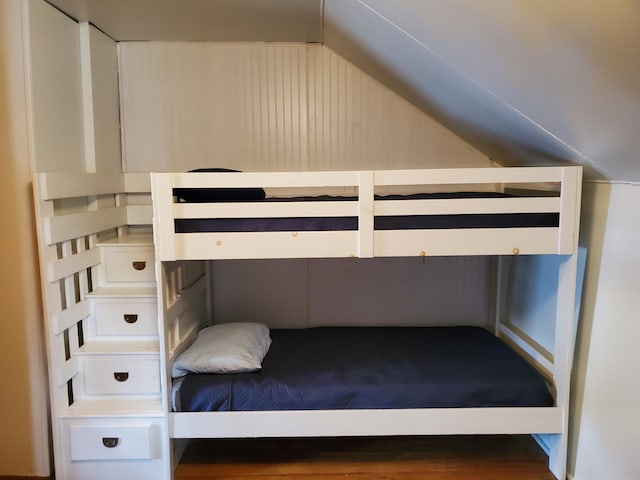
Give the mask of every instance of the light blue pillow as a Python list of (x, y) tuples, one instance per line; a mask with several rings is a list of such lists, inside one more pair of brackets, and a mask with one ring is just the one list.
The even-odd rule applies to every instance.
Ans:
[(263, 360), (271, 344), (270, 333), (268, 327), (260, 323), (246, 322), (234, 322), (207, 327), (201, 330), (193, 344), (176, 359), (172, 367), (172, 375), (175, 379), (188, 373), (218, 373), (223, 374), (253, 372), (261, 369)]

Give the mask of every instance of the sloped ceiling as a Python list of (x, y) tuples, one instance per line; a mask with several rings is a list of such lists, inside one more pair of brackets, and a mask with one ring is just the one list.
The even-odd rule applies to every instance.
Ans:
[(640, 3), (636, 0), (566, 0), (531, 0), (480, 2), (473, 0), (261, 0), (52, 0), (48, 1), (79, 21), (90, 21), (117, 40), (260, 41), (321, 42), (399, 93), (448, 128), (503, 165), (543, 165), (569, 162), (585, 164), (589, 176), (619, 181), (640, 181), (640, 138)]

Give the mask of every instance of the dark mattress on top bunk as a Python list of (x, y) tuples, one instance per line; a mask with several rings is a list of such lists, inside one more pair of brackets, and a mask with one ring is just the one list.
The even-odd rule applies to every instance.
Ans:
[(184, 377), (178, 393), (177, 409), (181, 411), (254, 411), (277, 410), (358, 409), (535, 406), (553, 406), (553, 401), (543, 377), (512, 349), (489, 332), (479, 327), (321, 327), (306, 329), (279, 329), (271, 331), (272, 343), (259, 372), (238, 374), (189, 374)]
[[(559, 226), (559, 213), (502, 213), (495, 214), (412, 215), (376, 216), (374, 220), (374, 230), (474, 228), (554, 227)], [(214, 232), (303, 231), (346, 231), (358, 229), (358, 217), (289, 217), (285, 218), (223, 218), (201, 219), (175, 219), (175, 233)], [(513, 198), (513, 195), (496, 192), (467, 192), (447, 193), (439, 192), (407, 195), (397, 195), (375, 196), (376, 200), (452, 199), (460, 198)], [(357, 197), (323, 196), (314, 197), (268, 198), (262, 201), (268, 202), (321, 201), (356, 201)]]

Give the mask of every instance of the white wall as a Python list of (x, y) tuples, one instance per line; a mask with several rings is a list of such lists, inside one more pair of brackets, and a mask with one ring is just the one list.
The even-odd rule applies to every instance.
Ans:
[(86, 172), (112, 173), (121, 171), (120, 115), (119, 107), (117, 46), (115, 41), (89, 24), (84, 23), (79, 25), (82, 75), (83, 111), (85, 142), (85, 154), (84, 159)]
[(124, 165), (127, 171), (181, 171), (204, 166), (231, 167), (252, 171), (404, 168), (423, 167), (490, 166), (489, 160), (404, 100), (321, 45), (280, 44), (123, 42), (119, 44)]
[(604, 478), (631, 480), (640, 479), (640, 457), (637, 452), (640, 441), (640, 412), (637, 407), (640, 396), (640, 351), (637, 344), (640, 334), (639, 310), (640, 258), (637, 249), (640, 239), (640, 216), (636, 210), (640, 200), (640, 184), (587, 183), (585, 187), (581, 238), (589, 248), (582, 313), (579, 326), (573, 389), (569, 470), (574, 473), (575, 480), (599, 480)]
[(33, 131), (35, 166), (39, 172), (63, 172), (84, 171), (84, 147), (81, 60), (80, 55), (80, 40), (78, 24), (67, 17), (42, 0), (30, 0), (31, 17), (30, 26), (31, 60), (33, 107)]

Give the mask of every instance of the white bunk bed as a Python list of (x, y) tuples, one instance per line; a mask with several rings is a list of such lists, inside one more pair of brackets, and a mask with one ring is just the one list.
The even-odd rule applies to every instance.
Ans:
[[(581, 177), (581, 167), (543, 167), (539, 168), (485, 168), (343, 172), (263, 173), (152, 173), (153, 223), (158, 290), (160, 351), (163, 391), (163, 407), (168, 419), (168, 434), (171, 439), (245, 437), (479, 434), (551, 434), (546, 437), (551, 471), (559, 478), (565, 478), (570, 374), (573, 354), (577, 251)], [(502, 308), (497, 308), (495, 332), (547, 377), (554, 393), (554, 406), (533, 407), (432, 408), (184, 412), (171, 410), (171, 363), (193, 342), (197, 332), (207, 320), (202, 307), (203, 281), (183, 272), (190, 260), (353, 257), (450, 256), (460, 255), (560, 255), (562, 260), (558, 278), (554, 352), (546, 352), (510, 324)], [(186, 203), (177, 201), (175, 193), (222, 188), (308, 189), (336, 188), (353, 193), (356, 197), (325, 202), (304, 200), (284, 202), (212, 202)], [(320, 217), (357, 219), (353, 228), (326, 231), (312, 230), (244, 231), (211, 231), (217, 228), (200, 227), (199, 220), (274, 218), (312, 219)], [(379, 217), (424, 217), (503, 216), (507, 215), (555, 215), (556, 223), (535, 226), (505, 225), (449, 225), (445, 228), (415, 227), (376, 228)], [(405, 199), (374, 197), (381, 188), (409, 188), (425, 191), (462, 190), (502, 191), (508, 188), (519, 190), (520, 196), (502, 196), (415, 198)], [(184, 221), (197, 221), (193, 230), (178, 228)]]

